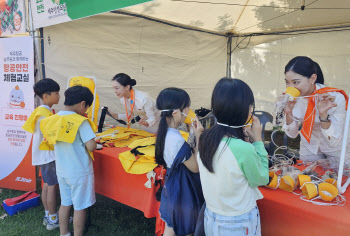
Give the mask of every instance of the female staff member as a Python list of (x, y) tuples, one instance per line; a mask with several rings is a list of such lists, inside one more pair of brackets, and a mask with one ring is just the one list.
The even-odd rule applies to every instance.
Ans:
[[(336, 168), (339, 164), (346, 110), (348, 98), (343, 90), (334, 88), (326, 87), (324, 84), (323, 74), (318, 64), (308, 57), (298, 56), (289, 61), (285, 68), (285, 79), (287, 87), (294, 87), (300, 90), (300, 96), (306, 96), (308, 97), (296, 99), (292, 102), (288, 102), (285, 108), (285, 124), (283, 128), (287, 135), (292, 138), (296, 138), (298, 134), (298, 129), (301, 122), (303, 123), (301, 131), (300, 155), (300, 159), (304, 161), (315, 161), (319, 159), (328, 158), (330, 161), (331, 167)], [(347, 149), (347, 157), (350, 157), (350, 142), (348, 142)]]
[(137, 116), (141, 118), (138, 123), (142, 126), (144, 130), (152, 133), (156, 133), (159, 125), (160, 115), (160, 111), (158, 111), (156, 107), (155, 100), (146, 93), (133, 89), (133, 86), (136, 85), (136, 80), (129, 78), (131, 77), (124, 73), (119, 73), (114, 76), (112, 80), (113, 89), (117, 96), (125, 107), (125, 114), (120, 114), (112, 113), (114, 118), (124, 120), (130, 125), (132, 119)]

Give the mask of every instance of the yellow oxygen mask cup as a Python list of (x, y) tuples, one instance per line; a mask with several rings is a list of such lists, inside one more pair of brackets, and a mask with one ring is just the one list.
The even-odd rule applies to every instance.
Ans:
[(308, 182), (311, 182), (311, 177), (307, 175), (298, 175), (298, 180), (300, 188), (301, 186), (302, 188), (304, 184)]
[(190, 125), (194, 122), (196, 115), (192, 109), (189, 109), (189, 111), (187, 115), (183, 113), (182, 114), (186, 116), (185, 120), (184, 121), (185, 124), (189, 124)]
[(287, 87), (285, 93), (288, 98), (288, 100), (292, 102), (293, 100), (294, 102), (295, 98), (300, 96), (300, 92), (297, 88), (293, 87)]
[(294, 188), (295, 188), (295, 184), (296, 184), (294, 180), (291, 176), (286, 175), (281, 178), (281, 181), (279, 187), (281, 189), (289, 192), (293, 192)]
[(318, 185), (319, 195), (324, 201), (332, 201), (336, 196), (337, 198), (338, 193), (339, 193), (337, 188), (333, 185), (329, 183), (322, 183)]
[(278, 177), (275, 172), (271, 171), (269, 173), (269, 177), (272, 178), (271, 181), (267, 186), (271, 188), (276, 189), (278, 186)]
[(247, 126), (251, 126), (253, 123), (253, 115), (251, 115), (248, 119), (246, 123), (244, 124)]
[(301, 188), (302, 192), (308, 200), (309, 200), (317, 196), (318, 194), (317, 188), (315, 184), (313, 183), (306, 183), (302, 185), (301, 184)]
[(325, 182), (333, 185), (336, 187), (337, 187), (337, 181), (333, 178), (329, 178), (325, 180)]

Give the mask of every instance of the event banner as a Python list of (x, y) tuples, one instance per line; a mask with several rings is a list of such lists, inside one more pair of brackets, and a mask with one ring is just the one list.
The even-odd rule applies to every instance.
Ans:
[(130, 6), (135, 5), (142, 3), (152, 1), (150, 0), (88, 0), (90, 1), (82, 0), (31, 0), (31, 5), (34, 24), (34, 28), (39, 28), (43, 27), (57, 24), (74, 20), (106, 12), (119, 9)]
[(0, 38), (0, 133), (0, 187), (27, 191), (35, 189), (36, 185), (35, 176), (35, 169), (31, 163), (31, 146), (32, 134), (25, 131), (21, 128), (34, 109), (34, 94), (33, 90), (34, 80), (34, 56), (33, 41), (31, 37), (15, 37), (13, 38)]
[(25, 7), (24, 0), (0, 0), (0, 36), (6, 36), (14, 34), (22, 33), (26, 32), (26, 26)]

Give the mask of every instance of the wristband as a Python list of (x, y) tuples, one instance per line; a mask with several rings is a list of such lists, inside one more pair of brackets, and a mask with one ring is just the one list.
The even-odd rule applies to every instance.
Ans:
[(319, 116), (320, 122), (330, 122), (329, 117), (329, 116), (328, 114), (326, 120), (322, 120)]

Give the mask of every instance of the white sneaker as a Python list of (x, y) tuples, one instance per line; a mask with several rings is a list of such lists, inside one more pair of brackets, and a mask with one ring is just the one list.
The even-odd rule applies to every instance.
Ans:
[(44, 216), (43, 222), (43, 226), (44, 224), (46, 226), (48, 223), (48, 217), (46, 216)]
[(59, 222), (59, 221), (58, 219), (56, 223), (55, 221), (55, 223), (48, 220), (47, 227), (46, 225), (47, 230), (53, 230), (60, 227)]

